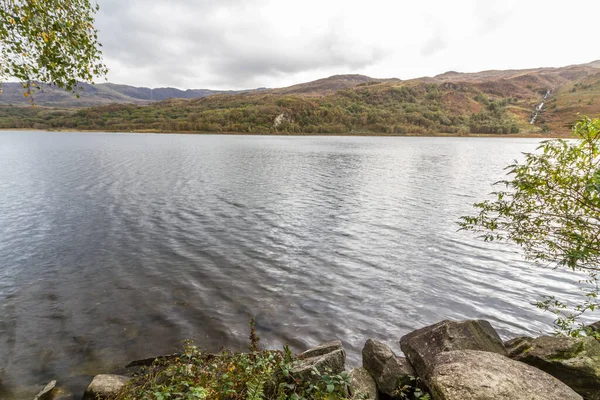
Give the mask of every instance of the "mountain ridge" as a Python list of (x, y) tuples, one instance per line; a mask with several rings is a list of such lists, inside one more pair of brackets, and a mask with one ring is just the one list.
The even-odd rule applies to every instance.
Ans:
[[(34, 99), (40, 107), (0, 107), (0, 128), (70, 129), (121, 131), (179, 132), (293, 133), (356, 134), (480, 134), (504, 134), (522, 132), (567, 132), (580, 114), (594, 116), (600, 113), (600, 60), (589, 63), (556, 68), (538, 68), (523, 70), (491, 70), (472, 73), (449, 72), (435, 76), (406, 80), (373, 78), (357, 74), (339, 75), (283, 88), (214, 93), (194, 98), (169, 98), (155, 103), (142, 99), (149, 94), (144, 89), (110, 84), (94, 87), (103, 97), (105, 104), (88, 108), (73, 108), (62, 106), (45, 107)], [(204, 93), (179, 91), (180, 96), (202, 95)], [(124, 98), (137, 98), (129, 104), (116, 104)], [(162, 96), (171, 95), (166, 90)]]
[[(36, 105), (60, 107), (85, 107), (112, 104), (146, 104), (171, 99), (194, 99), (217, 95), (235, 95), (259, 92), (282, 95), (321, 96), (335, 93), (340, 90), (358, 86), (386, 82), (403, 82), (397, 78), (375, 78), (359, 74), (339, 74), (308, 82), (304, 82), (281, 88), (259, 88), (239, 90), (191, 89), (181, 89), (170, 87), (149, 88), (108, 82), (93, 85), (84, 83), (80, 83), (79, 99), (75, 95), (50, 85), (40, 85), (42, 91), (34, 91), (33, 98)], [(589, 63), (562, 67), (544, 67), (524, 69), (494, 70), (496, 69), (474, 72), (465, 72), (449, 71), (430, 77), (423, 77), (406, 80), (418, 82), (437, 82), (435, 83), (462, 81), (469, 82), (481, 82), (503, 79), (509, 79), (532, 74), (547, 75), (562, 71), (566, 74), (574, 74), (581, 73), (587, 69), (600, 69), (600, 59)], [(31, 100), (23, 96), (23, 88), (21, 83), (2, 83), (2, 94), (0, 94), (0, 105), (29, 105)], [(562, 82), (555, 81), (550, 83), (556, 85)]]
[[(84, 83), (80, 83), (79, 99), (75, 94), (67, 92), (50, 85), (37, 85), (41, 90), (33, 92), (33, 100), (36, 105), (61, 107), (85, 107), (112, 104), (145, 104), (172, 99), (195, 99), (215, 95), (233, 95), (260, 92), (275, 94), (288, 94), (314, 96), (329, 94), (365, 83), (376, 82), (393, 81), (398, 79), (379, 79), (357, 74), (340, 74), (312, 81), (281, 88), (268, 88), (262, 87), (253, 89), (237, 90), (189, 89), (184, 90), (170, 87), (151, 88), (112, 83), (102, 83), (93, 85)], [(23, 97), (23, 85), (19, 83), (5, 83), (1, 85), (3, 92), (0, 96), (0, 105), (31, 105), (30, 99)]]

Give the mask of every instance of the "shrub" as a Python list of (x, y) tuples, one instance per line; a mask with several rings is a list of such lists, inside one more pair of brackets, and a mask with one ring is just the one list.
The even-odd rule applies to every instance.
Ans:
[(185, 342), (182, 354), (172, 359), (156, 360), (150, 367), (143, 370), (129, 382), (113, 400), (140, 400), (192, 399), (255, 400), (311, 400), (341, 400), (347, 398), (350, 379), (348, 373), (332, 374), (330, 369), (319, 370), (313, 368), (310, 379), (303, 380), (293, 374), (293, 368), (296, 360), (286, 345), (282, 351), (259, 351), (258, 346), (260, 340), (254, 328), (254, 319), (250, 323), (250, 353), (234, 353), (226, 350), (218, 354), (204, 353), (190, 341)]
[(578, 275), (582, 273), (588, 276), (579, 282), (582, 295), (579, 302), (574, 304), (548, 295), (536, 303), (539, 308), (556, 314), (555, 322), (558, 333), (576, 336), (588, 331), (579, 318), (586, 312), (592, 313), (600, 309), (599, 295), (600, 249), (600, 119), (584, 118), (575, 125), (573, 131), (579, 141), (555, 140), (544, 141), (535, 153), (526, 153), (524, 162), (516, 162), (507, 168), (510, 177), (497, 183), (507, 189), (494, 192), (492, 199), (474, 205), (479, 212), (476, 216), (461, 217), (460, 228), (480, 233), (485, 241), (505, 240), (516, 244), (522, 248), (526, 257), (541, 266), (551, 266), (570, 269)]

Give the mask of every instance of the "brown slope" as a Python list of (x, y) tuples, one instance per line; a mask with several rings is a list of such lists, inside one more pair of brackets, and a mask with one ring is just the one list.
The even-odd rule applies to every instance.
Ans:
[(397, 79), (379, 79), (357, 74), (350, 74), (346, 75), (337, 75), (305, 83), (294, 85), (288, 87), (268, 90), (266, 92), (279, 95), (297, 95), (320, 96), (332, 94), (340, 90), (352, 88), (361, 85), (368, 85), (387, 82), (401, 81)]

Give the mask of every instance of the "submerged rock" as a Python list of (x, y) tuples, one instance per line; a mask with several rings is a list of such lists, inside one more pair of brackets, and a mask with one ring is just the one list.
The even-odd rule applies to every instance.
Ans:
[(125, 368), (139, 367), (144, 366), (151, 366), (153, 363), (161, 361), (161, 362), (165, 361), (170, 361), (175, 359), (181, 357), (181, 353), (176, 353), (172, 354), (159, 356), (143, 359), (133, 361), (126, 365)]
[(414, 370), (405, 359), (397, 356), (389, 346), (375, 340), (369, 339), (366, 342), (362, 352), (363, 366), (366, 371), (372, 376), (375, 381), (379, 391), (389, 396), (394, 396), (400, 388), (411, 384), (411, 380), (415, 375)]
[(363, 399), (378, 400), (378, 392), (376, 382), (366, 369), (359, 367), (351, 370), (349, 374), (351, 378), (350, 390), (351, 400), (358, 399)]
[(582, 400), (582, 397), (566, 385), (550, 375), (529, 365), (516, 361), (502, 355), (492, 352), (467, 350), (463, 351), (452, 351), (439, 353), (435, 361), (435, 366), (430, 375), (428, 382), (435, 400)]
[(116, 394), (117, 394), (130, 379), (129, 377), (118, 375), (100, 374), (102, 375), (96, 375), (84, 393), (83, 400), (102, 400), (107, 399)]
[(536, 338), (518, 338), (507, 342), (511, 358), (533, 366), (555, 377), (589, 400), (600, 400), (600, 341), (592, 337), (582, 337), (578, 338), (555, 336), (543, 336)]
[(53, 392), (56, 386), (57, 382), (58, 381), (54, 380), (50, 382), (37, 394), (37, 396), (33, 399), (36, 400), (45, 400), (49, 399)]
[(505, 356), (506, 350), (500, 338), (489, 322), (482, 320), (452, 321), (447, 320), (418, 330), (401, 337), (400, 344), (402, 350), (420, 378), (426, 382), (435, 365), (435, 358), (439, 353), (457, 350), (475, 350), (496, 353)]

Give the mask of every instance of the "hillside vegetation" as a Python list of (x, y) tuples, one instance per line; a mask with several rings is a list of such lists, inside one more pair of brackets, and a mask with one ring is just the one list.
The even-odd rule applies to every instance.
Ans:
[[(600, 70), (597, 62), (584, 65), (516, 71), (487, 71), (471, 74), (451, 72), (434, 77), (407, 81), (391, 80), (378, 80), (358, 75), (337, 76), (291, 87), (234, 94), (219, 94), (197, 99), (171, 99), (146, 105), (132, 104), (113, 104), (82, 109), (0, 106), (0, 128), (69, 129), (111, 131), (187, 132), (211, 132), (323, 134), (466, 134), (471, 133), (504, 134), (534, 131), (566, 132), (577, 118), (578, 111), (592, 116), (600, 113)], [(530, 124), (533, 111), (544, 100), (544, 104), (534, 125)], [(548, 90), (552, 95), (543, 99)]]

